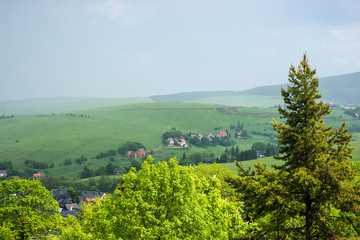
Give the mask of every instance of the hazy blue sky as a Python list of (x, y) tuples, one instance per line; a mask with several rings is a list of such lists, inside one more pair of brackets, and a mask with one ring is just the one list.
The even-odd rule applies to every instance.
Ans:
[(300, 0), (229, 1), (225, 0), (132, 0), (0, 0), (0, 101), (14, 99), (60, 96), (89, 97), (134, 97), (192, 91), (225, 90), (242, 90), (264, 85), (272, 85), (286, 82), (290, 63), (297, 65), (303, 53), (307, 52), (311, 66), (316, 67), (318, 77), (322, 77), (360, 71), (360, 0), (354, 0)]

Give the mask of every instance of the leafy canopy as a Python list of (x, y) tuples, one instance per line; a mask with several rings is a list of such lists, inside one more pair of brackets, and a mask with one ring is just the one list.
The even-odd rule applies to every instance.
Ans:
[(82, 226), (83, 232), (96, 239), (116, 239), (120, 238), (127, 239), (229, 239), (236, 238), (245, 232), (246, 225), (241, 219), (241, 204), (228, 200), (222, 196), (222, 190), (221, 180), (214, 175), (210, 176), (211, 172), (226, 173), (217, 169), (205, 170), (203, 166), (195, 172), (194, 168), (179, 166), (175, 159), (154, 164), (150, 155), (142, 165), (142, 169), (137, 172), (134, 168), (122, 177), (122, 184), (118, 186), (113, 196), (109, 195), (103, 200), (94, 205), (87, 205), (83, 213)]
[(3, 234), (8, 235), (6, 239), (11, 239), (12, 236), (15, 239), (28, 239), (48, 233), (49, 230), (56, 230), (56, 224), (62, 220), (60, 215), (57, 213), (59, 206), (57, 202), (52, 197), (50, 192), (44, 188), (38, 180), (28, 180), (22, 179), (20, 180), (15, 178), (9, 181), (5, 180), (0, 182), (0, 229)]

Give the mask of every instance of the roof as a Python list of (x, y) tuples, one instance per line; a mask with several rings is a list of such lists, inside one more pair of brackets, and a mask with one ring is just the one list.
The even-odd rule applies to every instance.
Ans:
[(66, 209), (70, 211), (75, 210), (77, 210), (75, 209), (79, 210), (79, 206), (75, 203), (68, 203), (70, 204), (65, 204)]
[(227, 136), (228, 135), (226, 131), (219, 132), (220, 136), (221, 135)]
[(62, 211), (60, 212), (61, 216), (66, 217), (68, 217), (68, 215), (76, 216), (77, 214), (78, 213), (74, 210), (70, 211)]
[(80, 201), (83, 201), (85, 197), (86, 198), (90, 198), (94, 199), (98, 197), (101, 198), (105, 195), (105, 192), (101, 192), (89, 191), (82, 191), (82, 195), (80, 196), (79, 197)]
[(7, 173), (7, 170), (0, 170), (0, 173)]
[(62, 189), (58, 190), (54, 189), (52, 190), (53, 198), (56, 200), (71, 198), (71, 197), (67, 189)]
[(135, 154), (137, 155), (141, 155), (146, 154), (146, 151), (142, 148), (141, 148), (137, 150)]

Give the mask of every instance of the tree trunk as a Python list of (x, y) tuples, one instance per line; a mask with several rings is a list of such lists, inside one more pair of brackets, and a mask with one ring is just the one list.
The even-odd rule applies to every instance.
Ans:
[(313, 216), (311, 206), (312, 205), (311, 202), (310, 197), (306, 200), (305, 205), (306, 203), (306, 226), (305, 224), (306, 232), (306, 240), (312, 240), (313, 238), (312, 232), (313, 230)]

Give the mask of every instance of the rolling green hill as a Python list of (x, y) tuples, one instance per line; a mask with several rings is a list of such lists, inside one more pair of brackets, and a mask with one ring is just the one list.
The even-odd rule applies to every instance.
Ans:
[[(93, 166), (99, 166), (107, 164), (109, 160), (98, 160), (94, 157), (100, 152), (118, 148), (124, 141), (138, 141), (145, 145), (148, 150), (152, 149), (159, 154), (154, 156), (160, 160), (175, 156), (180, 158), (185, 150), (187, 154), (194, 152), (212, 151), (219, 155), (226, 149), (220, 146), (207, 149), (203, 148), (177, 149), (167, 149), (157, 150), (161, 142), (162, 134), (174, 127), (184, 132), (206, 133), (215, 132), (213, 128), (220, 128), (216, 131), (229, 129), (230, 124), (235, 124), (239, 121), (244, 123), (244, 127), (248, 132), (261, 130), (270, 132), (271, 128), (268, 123), (276, 113), (276, 109), (238, 109), (238, 113), (225, 113), (218, 111), (219, 105), (163, 103), (148, 103), (122, 106), (84, 111), (74, 113), (77, 117), (68, 116), (64, 114), (54, 114), (27, 116), (16, 116), (12, 118), (0, 119), (0, 161), (11, 160), (16, 167), (22, 167), (26, 159), (56, 164), (56, 170), (49, 168), (50, 173), (72, 175), (77, 171), (72, 168), (82, 169), (84, 165), (73, 164), (69, 166), (62, 165), (65, 159), (74, 159), (83, 154), (90, 159), (87, 163)], [(247, 141), (243, 140), (237, 140), (241, 149), (245, 150), (251, 147), (252, 143), (256, 141), (269, 141), (267, 136), (255, 135)], [(269, 113), (259, 118), (259, 113)], [(80, 117), (82, 115), (87, 117)]]
[[(99, 159), (95, 158), (98, 153), (113, 149), (117, 150), (124, 141), (137, 141), (145, 145), (148, 151), (153, 150), (155, 160), (165, 160), (171, 157), (181, 158), (184, 152), (188, 156), (194, 153), (214, 152), (215, 156), (220, 156), (226, 148), (221, 146), (203, 148), (191, 147), (187, 148), (167, 147), (159, 148), (163, 133), (174, 127), (184, 132), (207, 133), (228, 130), (230, 134), (234, 135), (235, 131), (230, 129), (231, 124), (235, 125), (239, 122), (243, 124), (245, 129), (252, 137), (247, 139), (233, 139), (240, 150), (248, 150), (254, 142), (270, 142), (275, 141), (275, 133), (269, 123), (273, 118), (277, 118), (277, 108), (236, 108), (217, 105), (182, 103), (148, 103), (146, 104), (136, 104), (75, 112), (71, 115), (64, 113), (36, 115), (32, 116), (16, 116), (12, 118), (0, 119), (0, 161), (12, 161), (14, 166), (23, 167), (26, 159), (50, 163), (54, 163), (55, 167), (48, 169), (50, 174), (69, 176), (75, 176), (85, 165), (93, 168), (109, 164), (109, 158)], [(332, 116), (326, 120), (328, 125), (339, 126), (341, 121), (346, 117), (341, 110), (335, 110)], [(121, 166), (129, 166), (129, 160), (123, 160), (117, 154), (114, 164)], [(74, 159), (82, 155), (83, 153), (89, 160), (81, 164), (74, 163)], [(360, 136), (355, 134), (353, 145), (357, 147), (360, 142)], [(65, 159), (73, 159), (72, 165), (63, 165)], [(355, 160), (359, 159), (360, 153), (357, 149)]]

